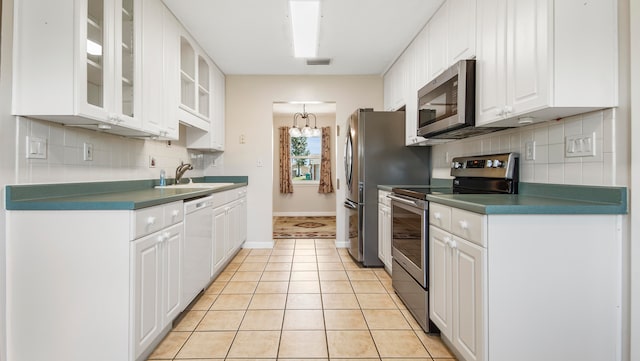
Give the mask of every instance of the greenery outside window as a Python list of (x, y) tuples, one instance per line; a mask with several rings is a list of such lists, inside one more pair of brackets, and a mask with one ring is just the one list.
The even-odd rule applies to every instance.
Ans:
[(291, 137), (291, 179), (294, 184), (319, 184), (321, 161), (321, 152), (322, 146), (321, 135), (314, 137)]

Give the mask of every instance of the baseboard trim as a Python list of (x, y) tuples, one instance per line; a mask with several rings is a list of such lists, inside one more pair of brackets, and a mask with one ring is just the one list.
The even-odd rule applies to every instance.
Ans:
[(268, 249), (273, 248), (274, 244), (274, 241), (270, 240), (272, 241), (258, 242), (253, 242), (245, 241), (242, 246), (242, 248), (261, 249)]
[(275, 212), (274, 211), (273, 216), (289, 217), (302, 216), (306, 216), (310, 217), (315, 216), (336, 216), (336, 212)]

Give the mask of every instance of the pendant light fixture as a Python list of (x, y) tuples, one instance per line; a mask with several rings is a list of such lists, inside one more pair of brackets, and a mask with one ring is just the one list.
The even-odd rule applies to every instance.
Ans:
[[(316, 115), (312, 113), (306, 113), (306, 104), (303, 104), (303, 113), (298, 112), (294, 114), (293, 121), (293, 127), (289, 129), (289, 133), (291, 137), (298, 137), (302, 136), (307, 137), (319, 136), (321, 133), (320, 129), (317, 128), (317, 124)], [(298, 128), (297, 123), (299, 118), (305, 121), (305, 126), (302, 128)], [(312, 116), (313, 117), (314, 125), (313, 129), (310, 126), (309, 121)]]

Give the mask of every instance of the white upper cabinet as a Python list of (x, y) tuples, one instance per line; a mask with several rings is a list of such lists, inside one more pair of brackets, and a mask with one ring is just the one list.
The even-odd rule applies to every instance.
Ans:
[(384, 108), (388, 111), (396, 111), (405, 105), (404, 92), (403, 94), (404, 70), (404, 60), (401, 56), (387, 72), (384, 77)]
[(428, 48), (427, 52), (428, 66), (428, 78), (427, 82), (434, 78), (448, 68), (447, 50), (448, 40), (448, 25), (449, 21), (448, 16), (448, 2), (445, 2), (434, 15), (426, 26), (427, 36), (427, 42)]
[[(186, 136), (187, 144), (187, 148), (214, 151), (224, 151), (225, 141), (225, 75), (214, 65), (210, 68), (212, 83), (212, 87), (205, 92), (204, 89), (201, 90), (202, 94), (206, 94), (208, 100), (212, 101), (211, 106), (208, 110), (211, 114), (209, 126), (207, 131), (192, 127), (188, 127)], [(207, 107), (209, 107), (209, 102), (207, 102)]]
[(188, 125), (207, 131), (209, 130), (211, 96), (210, 92), (211, 80), (211, 62), (197, 44), (187, 33), (184, 28), (178, 40), (180, 45), (179, 70), (179, 87), (180, 93), (178, 107), (178, 116), (180, 121)]
[(447, 0), (434, 15), (425, 28), (427, 35), (427, 42), (428, 76), (422, 84), (422, 86), (440, 74), (445, 70), (460, 60), (475, 58), (476, 8), (476, 0)]
[(447, 0), (447, 7), (448, 20), (447, 29), (447, 64), (452, 65), (461, 60), (474, 58), (476, 53), (476, 0)]
[(141, 2), (132, 0), (64, 0), (60, 1), (36, 0), (17, 1), (14, 8), (14, 37), (13, 114), (77, 125), (123, 135), (148, 135), (142, 128), (141, 113), (141, 45)]
[(406, 116), (405, 145), (424, 145), (427, 138), (417, 136), (417, 91), (449, 67), (459, 60), (475, 57), (476, 0), (449, 0), (444, 2), (427, 24), (384, 76), (384, 98), (385, 110), (397, 110), (405, 106)]
[(179, 136), (177, 115), (168, 111), (166, 104), (166, 97), (170, 96), (171, 88), (165, 86), (165, 67), (170, 66), (178, 67), (177, 62), (170, 59), (171, 55), (168, 51), (165, 39), (169, 37), (172, 32), (177, 33), (179, 24), (173, 16), (160, 0), (144, 0), (143, 5), (143, 25), (142, 57), (144, 65), (142, 68), (143, 96), (142, 100), (143, 128), (159, 136), (160, 138), (177, 140)]
[(515, 126), (564, 117), (602, 108), (617, 106), (617, 28), (616, 5), (614, 1), (585, 2), (579, 1), (528, 0), (517, 2), (502, 0), (485, 0), (478, 3), (478, 25), (477, 34), (478, 52), (476, 68), (477, 84), (476, 124), (490, 126)]

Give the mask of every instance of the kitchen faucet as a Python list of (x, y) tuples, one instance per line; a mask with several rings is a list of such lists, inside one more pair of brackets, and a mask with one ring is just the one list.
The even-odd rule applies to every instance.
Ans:
[(185, 172), (189, 170), (193, 170), (193, 166), (189, 163), (185, 164), (182, 161), (180, 165), (176, 168), (175, 179), (175, 184), (179, 184), (180, 179), (181, 179)]

